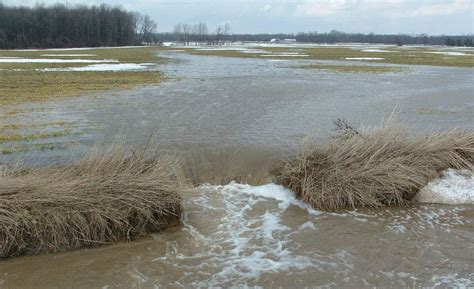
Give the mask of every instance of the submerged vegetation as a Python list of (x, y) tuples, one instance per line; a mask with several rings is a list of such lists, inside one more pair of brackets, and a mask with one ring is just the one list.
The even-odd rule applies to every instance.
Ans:
[(411, 136), (407, 130), (390, 122), (379, 128), (359, 132), (341, 120), (338, 125), (344, 132), (321, 144), (312, 140), (306, 141), (300, 153), (287, 159), (272, 170), (277, 182), (294, 191), (297, 196), (317, 209), (332, 211), (360, 207), (377, 207), (385, 205), (405, 205), (412, 201), (416, 194), (430, 181), (440, 176), (441, 172), (449, 168), (459, 169), (472, 167), (474, 159), (474, 133), (456, 130), (419, 136)]
[(179, 161), (173, 156), (167, 155), (148, 154), (144, 151), (127, 153), (117, 148), (112, 148), (102, 154), (92, 153), (85, 158), (68, 165), (37, 168), (3, 168), (0, 175), (0, 258), (36, 253), (57, 251), (96, 246), (111, 242), (132, 240), (147, 233), (158, 231), (177, 224), (180, 218), (181, 208), (181, 192), (185, 186)]
[(212, 50), (200, 50), (189, 48), (182, 49), (187, 52), (198, 55), (247, 58), (273, 59), (326, 60), (338, 60), (342, 61), (357, 60), (357, 59), (382, 63), (410, 65), (426, 65), (437, 66), (460, 67), (474, 67), (474, 53), (470, 50), (465, 50), (461, 53), (450, 54), (450, 50), (442, 51), (434, 50), (428, 47), (404, 47), (388, 46), (381, 49), (362, 49), (362, 47), (326, 46), (322, 45), (319, 47), (293, 47), (289, 46), (275, 47), (258, 46), (253, 47), (266, 53), (238, 50), (226, 49)]
[(339, 72), (344, 73), (393, 73), (402, 72), (404, 69), (400, 67), (388, 66), (379, 66), (357, 65), (333, 65), (316, 64), (312, 65), (299, 66), (300, 68), (309, 69), (322, 70)]

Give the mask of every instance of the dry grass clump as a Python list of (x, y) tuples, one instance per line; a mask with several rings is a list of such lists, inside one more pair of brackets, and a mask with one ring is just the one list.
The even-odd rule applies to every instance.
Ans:
[(95, 246), (109, 242), (128, 241), (147, 233), (158, 231), (178, 223), (182, 209), (180, 192), (184, 185), (180, 164), (175, 157), (133, 152), (129, 153), (115, 148), (101, 154), (94, 153), (69, 165), (22, 169), (3, 168), (0, 172), (0, 258), (44, 252), (64, 250)]
[(331, 211), (365, 206), (376, 207), (384, 205), (404, 205), (411, 201), (418, 192), (431, 180), (439, 177), (441, 171), (450, 168), (460, 169), (472, 166), (474, 158), (474, 132), (457, 130), (433, 133), (425, 136), (411, 136), (406, 129), (391, 122), (370, 131), (360, 132), (340, 120), (337, 127), (344, 132), (321, 144), (311, 140), (307, 141), (299, 154), (286, 160), (272, 170), (278, 182), (294, 191), (296, 195), (318, 209)]

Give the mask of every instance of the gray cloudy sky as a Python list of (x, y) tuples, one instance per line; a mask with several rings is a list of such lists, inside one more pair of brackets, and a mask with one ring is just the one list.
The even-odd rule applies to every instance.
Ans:
[(26, 5), (33, 5), (38, 2), (48, 4), (59, 2), (73, 4), (95, 4), (106, 3), (110, 5), (119, 5), (125, 8), (148, 14), (158, 23), (158, 31), (171, 31), (175, 23), (182, 22), (189, 23), (206, 22), (211, 29), (219, 24), (226, 22), (230, 24), (234, 33), (255, 33), (266, 32), (273, 33), (282, 32), (286, 33), (308, 31), (314, 31), (325, 32), (334, 29), (347, 32), (403, 33), (454, 34), (474, 34), (474, 0), (257, 0), (125, 0), (94, 1), (88, 0), (59, 1), (55, 0), (3, 0), (3, 4)]

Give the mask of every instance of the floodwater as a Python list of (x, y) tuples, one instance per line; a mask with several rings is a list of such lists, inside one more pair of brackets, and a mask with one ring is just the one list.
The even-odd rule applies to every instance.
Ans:
[[(474, 207), (470, 205), (419, 204), (409, 208), (382, 208), (333, 213), (314, 211), (293, 198), (291, 193), (276, 185), (253, 186), (231, 183), (224, 186), (202, 186), (184, 193), (185, 207), (182, 225), (134, 242), (63, 253), (15, 258), (0, 262), (0, 288), (183, 288), (206, 287), (320, 287), (469, 287), (474, 286)], [(153, 131), (160, 145), (171, 148), (195, 146), (209, 149), (227, 147), (248, 147), (274, 149), (295, 148), (307, 133), (323, 139), (331, 132), (333, 119), (344, 118), (355, 124), (380, 124), (381, 119), (395, 110), (400, 120), (413, 126), (415, 131), (456, 127), (474, 129), (474, 77), (472, 69), (416, 66), (395, 74), (347, 74), (301, 69), (295, 67), (312, 61), (277, 61), (193, 56), (172, 52), (162, 52), (173, 60), (164, 67), (166, 74), (180, 78), (161, 85), (111, 93), (94, 98), (82, 98), (47, 104), (33, 117), (53, 119), (59, 117), (76, 122), (84, 132), (65, 137), (64, 141), (76, 140), (73, 150), (85, 151), (90, 141), (112, 140), (119, 135), (126, 140), (146, 140)], [(62, 158), (72, 152), (58, 149), (10, 156), (51, 162)]]

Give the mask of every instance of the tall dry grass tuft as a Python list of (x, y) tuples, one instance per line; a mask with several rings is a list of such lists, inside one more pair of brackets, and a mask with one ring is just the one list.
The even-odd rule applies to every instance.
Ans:
[(474, 132), (457, 130), (433, 133), (425, 136), (411, 136), (406, 128), (396, 124), (391, 120), (380, 127), (364, 131), (357, 131), (342, 120), (335, 124), (342, 132), (322, 144), (312, 140), (306, 141), (301, 151), (296, 155), (285, 160), (271, 171), (277, 182), (293, 190), (297, 196), (318, 209), (331, 211), (365, 206), (374, 207), (385, 205), (403, 205), (409, 203), (414, 197), (429, 181), (439, 177), (441, 171), (450, 168), (460, 169), (472, 166), (474, 158)]
[(185, 185), (183, 179), (179, 161), (173, 156), (159, 156), (155, 153), (148, 154), (144, 151), (139, 153), (132, 151), (128, 153), (117, 148), (113, 148), (101, 154), (92, 153), (85, 158), (69, 165), (38, 168), (3, 168), (0, 174), (0, 258), (43, 252), (59, 251), (94, 246), (105, 243), (130, 240), (150, 232), (158, 231), (178, 223), (182, 207), (180, 193)]

